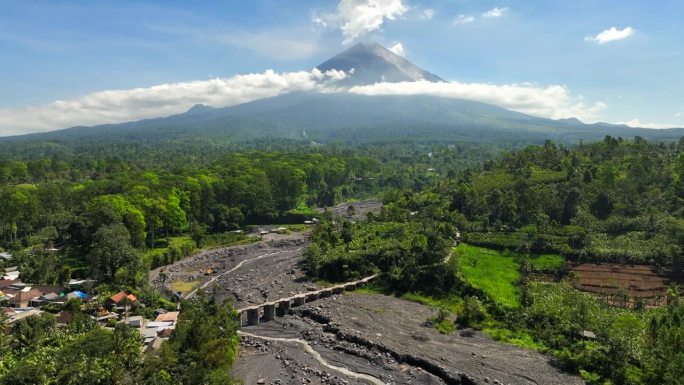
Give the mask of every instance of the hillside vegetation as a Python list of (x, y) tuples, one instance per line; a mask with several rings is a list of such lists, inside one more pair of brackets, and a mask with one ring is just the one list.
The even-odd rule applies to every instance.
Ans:
[[(535, 282), (535, 272), (563, 277), (567, 260), (654, 264), (677, 273), (680, 269), (684, 231), (684, 142), (657, 145), (636, 137), (633, 142), (607, 137), (601, 142), (567, 148), (550, 143), (507, 153), (485, 164), (482, 169), (444, 176), (422, 190), (386, 192), (382, 213), (358, 224), (346, 220), (325, 222), (315, 230), (307, 259), (312, 274), (332, 281), (377, 272), (385, 273), (374, 290), (395, 294), (436, 307), (436, 315), (425, 321), (443, 333), (450, 333), (455, 327), (480, 329), (499, 340), (550, 353), (561, 367), (580, 374), (589, 384), (646, 384), (681, 383), (683, 332), (679, 319), (684, 305), (680, 305), (676, 285), (667, 290), (666, 307), (646, 309), (638, 300), (634, 308), (612, 306), (602, 298), (574, 290), (571, 275), (558, 282)], [(453, 248), (460, 234), (465, 243)], [(449, 313), (456, 319), (449, 327)]]
[(510, 250), (559, 253), (577, 260), (610, 261), (667, 265), (678, 260), (684, 238), (684, 142), (669, 145), (649, 143), (639, 138), (630, 142), (608, 137), (602, 142), (577, 146), (570, 149), (550, 143), (509, 153), (498, 160), (486, 163), (483, 171), (466, 173), (457, 178), (436, 185), (431, 191), (441, 198), (441, 209), (455, 213), (459, 228), (463, 230), (468, 243)]

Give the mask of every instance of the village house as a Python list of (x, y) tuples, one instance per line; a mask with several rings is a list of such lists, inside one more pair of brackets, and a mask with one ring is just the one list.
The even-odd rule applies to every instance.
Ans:
[(129, 294), (123, 291), (115, 294), (108, 299), (105, 303), (105, 307), (111, 311), (115, 309), (118, 310), (126, 310), (128, 307), (137, 305), (138, 300), (136, 296), (132, 294)]
[(27, 287), (17, 292), (14, 297), (9, 300), (10, 307), (19, 308), (24, 308), (31, 307), (32, 303), (32, 300), (36, 299), (42, 295), (41, 291), (38, 289)]
[(65, 297), (67, 301), (73, 299), (87, 300), (89, 296), (85, 293), (78, 290), (77, 290), (67, 293)]
[(141, 334), (143, 335), (144, 343), (148, 350), (157, 349), (161, 346), (161, 343), (169, 338), (175, 329), (179, 313), (178, 311), (167, 312), (165, 311), (157, 311), (157, 318), (153, 321), (147, 323), (145, 329), (141, 330)]
[(119, 314), (112, 312), (108, 311), (105, 307), (99, 307), (96, 311), (93, 317), (95, 319), (98, 324), (103, 325), (107, 323), (110, 319), (114, 319), (114, 320), (118, 319)]
[(30, 308), (6, 308), (2, 311), (9, 317), (9, 321), (7, 322), (10, 326), (19, 321), (42, 313), (42, 311), (38, 309)]
[(170, 312), (162, 313), (160, 314), (156, 317), (155, 322), (171, 322), (175, 325), (179, 316), (180, 312), (176, 311), (172, 311), (174, 312)]
[(145, 322), (145, 321), (144, 317), (140, 316), (130, 316), (132, 317), (128, 317), (127, 321), (121, 321), (126, 323), (130, 326), (136, 328), (142, 328)]

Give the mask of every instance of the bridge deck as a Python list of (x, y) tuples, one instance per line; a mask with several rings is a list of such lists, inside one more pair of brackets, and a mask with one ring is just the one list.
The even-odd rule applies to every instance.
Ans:
[(319, 294), (328, 291), (332, 291), (335, 289), (343, 289), (349, 286), (353, 285), (364, 284), (378, 277), (379, 273), (371, 276), (356, 281), (348, 282), (310, 292), (302, 293), (293, 296), (281, 298), (274, 301), (267, 302), (239, 309), (237, 312), (241, 314), (249, 310), (257, 310), (265, 306), (272, 305), (276, 305), (281, 302), (286, 301), (291, 301), (297, 298), (306, 298), (307, 296)]

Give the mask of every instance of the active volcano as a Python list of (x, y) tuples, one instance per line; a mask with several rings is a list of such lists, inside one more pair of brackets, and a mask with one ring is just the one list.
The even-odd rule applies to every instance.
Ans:
[(349, 86), (372, 84), (380, 82), (396, 82), (425, 80), (430, 81), (444, 81), (440, 77), (422, 69), (377, 43), (359, 43), (328, 60), (316, 67), (322, 71), (335, 69), (344, 71), (349, 76), (342, 82)]
[(406, 141), (440, 143), (456, 141), (538, 143), (548, 139), (571, 143), (581, 139), (589, 141), (602, 139), (607, 135), (627, 137), (639, 136), (657, 140), (676, 140), (684, 133), (683, 129), (653, 130), (601, 123), (585, 124), (576, 119), (555, 120), (528, 115), (483, 102), (427, 95), (365, 95), (349, 92), (350, 87), (386, 82), (443, 81), (439, 76), (424, 70), (377, 43), (359, 43), (317, 66), (320, 71), (338, 70), (346, 73), (346, 77), (333, 83), (336, 92), (293, 92), (224, 108), (196, 105), (184, 113), (165, 117), (125, 123), (72, 128), (49, 132), (0, 139), (0, 144), (18, 142), (59, 142), (73, 146), (112, 142), (142, 142), (152, 145), (167, 142), (190, 141), (209, 141), (213, 143), (238, 143), (251, 140), (280, 139), (311, 141), (318, 143), (340, 142), (355, 143)]

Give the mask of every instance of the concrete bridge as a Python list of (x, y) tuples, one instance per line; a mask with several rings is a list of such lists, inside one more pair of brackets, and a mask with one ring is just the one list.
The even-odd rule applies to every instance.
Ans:
[(273, 301), (238, 309), (240, 316), (240, 325), (257, 325), (261, 322), (267, 322), (272, 320), (277, 316), (283, 316), (289, 314), (291, 308), (301, 306), (307, 303), (315, 301), (321, 298), (325, 298), (344, 293), (346, 291), (354, 291), (356, 288), (364, 286), (371, 281), (379, 276), (376, 274), (357, 281), (349, 282), (318, 290), (299, 294), (289, 297), (280, 299)]

